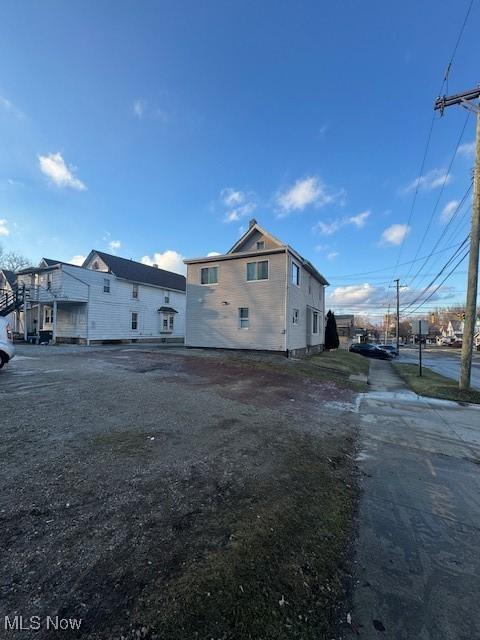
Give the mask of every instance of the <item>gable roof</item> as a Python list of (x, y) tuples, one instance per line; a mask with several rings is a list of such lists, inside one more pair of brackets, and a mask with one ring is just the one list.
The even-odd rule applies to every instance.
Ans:
[(1, 269), (0, 272), (3, 273), (9, 285), (12, 287), (16, 284), (16, 276), (15, 272), (7, 269)]
[(257, 222), (253, 218), (250, 222), (248, 230), (243, 234), (240, 238), (227, 253), (233, 253), (252, 235), (257, 232), (266, 237), (271, 239), (273, 243), (279, 247), (285, 247), (286, 245), (281, 241), (259, 226)]
[(143, 264), (132, 260), (109, 254), (96, 250), (92, 250), (82, 266), (85, 267), (90, 261), (93, 255), (97, 255), (105, 264), (113, 275), (119, 278), (135, 282), (147, 284), (180, 291), (186, 291), (186, 280), (185, 276), (161, 269)]

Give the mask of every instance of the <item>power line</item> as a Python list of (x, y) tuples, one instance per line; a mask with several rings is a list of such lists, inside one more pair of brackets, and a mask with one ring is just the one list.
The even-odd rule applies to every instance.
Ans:
[[(416, 259), (423, 245), (429, 231), (447, 182), (456, 156), (471, 114), (467, 112), (466, 118), (456, 143), (456, 145), (447, 169), (442, 185), (431, 214), (426, 228), (423, 235), (416, 253), (415, 256)], [(409, 284), (411, 285), (422, 269), (423, 265)], [(411, 267), (408, 272), (411, 273)], [(434, 246), (438, 246), (438, 244)]]
[(460, 260), (457, 263), (442, 281), (430, 294), (426, 299), (411, 312), (412, 313), (416, 312), (420, 308), (432, 297), (450, 276), (454, 273), (456, 269), (465, 259), (469, 255), (469, 250), (467, 250)]
[[(472, 188), (472, 182), (470, 184), (456, 208), (453, 214), (448, 222), (444, 228), (440, 236), (437, 240), (430, 253), (425, 259), (423, 263), (409, 283), (410, 287), (416, 279), (420, 274), (423, 269), (429, 261), (435, 250), (438, 246), (445, 235), (450, 225), (451, 225), (467, 199), (470, 192)], [(428, 226), (427, 229), (428, 232)]]
[[(328, 279), (332, 280), (338, 278), (348, 278), (350, 277), (368, 275), (373, 273), (384, 272), (392, 267), (382, 267), (382, 268), (364, 272), (357, 272), (353, 274), (344, 274), (336, 276), (333, 276)], [(426, 258), (428, 256), (423, 256), (411, 261), (407, 261), (402, 263), (396, 266), (405, 266), (410, 264), (413, 262), (418, 262)], [(461, 243), (458, 243), (431, 254), (432, 255), (443, 253), (458, 246)]]
[(436, 275), (433, 279), (414, 300), (407, 304), (402, 310), (403, 311), (416, 304), (416, 303), (430, 288), (435, 282), (443, 273), (445, 270), (458, 255), (469, 240), (469, 234), (467, 236), (451, 257), (449, 259), (442, 268)]

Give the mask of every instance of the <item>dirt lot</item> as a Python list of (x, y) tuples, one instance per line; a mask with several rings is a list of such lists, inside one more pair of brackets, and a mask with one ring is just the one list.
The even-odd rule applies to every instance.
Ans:
[(0, 624), (3, 632), (3, 616), (41, 616), (41, 630), (6, 631), (6, 638), (53, 638), (45, 626), (45, 616), (82, 619), (80, 631), (55, 632), (54, 637), (108, 640), (115, 638), (215, 639), (342, 638), (343, 603), (349, 577), (348, 559), (357, 492), (354, 458), (357, 432), (354, 393), (343, 380), (316, 371), (314, 366), (275, 357), (192, 350), (127, 347), (88, 349), (23, 346), (15, 360), (0, 372), (2, 488), (1, 506)]

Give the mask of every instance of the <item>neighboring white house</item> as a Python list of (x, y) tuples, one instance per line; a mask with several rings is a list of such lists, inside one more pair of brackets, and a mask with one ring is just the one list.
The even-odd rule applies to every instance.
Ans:
[[(7, 307), (7, 300), (9, 302), (14, 291), (16, 282), (16, 274), (12, 271), (3, 268), (0, 272), (0, 310), (2, 306)], [(16, 314), (12, 312), (4, 316), (14, 332), (16, 329)]]
[(28, 303), (17, 312), (17, 330), (27, 337), (33, 336), (50, 339), (55, 342), (71, 342), (83, 344), (113, 341), (141, 341), (183, 342), (185, 331), (185, 277), (181, 275), (94, 250), (89, 255), (81, 267), (49, 259), (42, 259), (37, 268), (24, 269), (17, 274), (17, 286), (25, 286)]
[(325, 312), (324, 288), (328, 283), (315, 267), (288, 245), (275, 238), (252, 220), (248, 230), (226, 254), (187, 260), (187, 304), (186, 345), (190, 347), (205, 347), (277, 351), (294, 356), (324, 350)]

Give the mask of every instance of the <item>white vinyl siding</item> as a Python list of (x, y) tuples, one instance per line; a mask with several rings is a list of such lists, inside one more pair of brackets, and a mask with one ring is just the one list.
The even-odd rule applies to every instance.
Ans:
[[(287, 299), (288, 317), (293, 318), (295, 309), (299, 311), (298, 322), (290, 322), (287, 327), (287, 345), (288, 350), (297, 349), (302, 349), (308, 346), (324, 345), (324, 319), (325, 315), (324, 294), (324, 286), (319, 283), (317, 279), (304, 269), (293, 256), (289, 254), (288, 283), (288, 295)], [(296, 272), (293, 265), (299, 267), (299, 285), (294, 284), (294, 276)], [(316, 327), (314, 314), (317, 314)]]
[[(219, 283), (211, 286), (201, 284), (201, 270), (205, 267), (205, 263), (188, 264), (187, 281), (187, 318), (186, 341), (187, 346), (285, 351), (285, 297), (287, 273), (286, 268), (286, 253), (280, 252), (268, 255), (269, 267), (268, 280), (259, 280), (253, 285), (247, 285), (246, 280), (247, 262), (253, 262), (252, 258), (240, 257), (221, 261), (219, 265)], [(239, 308), (249, 308), (248, 330), (239, 330)]]

